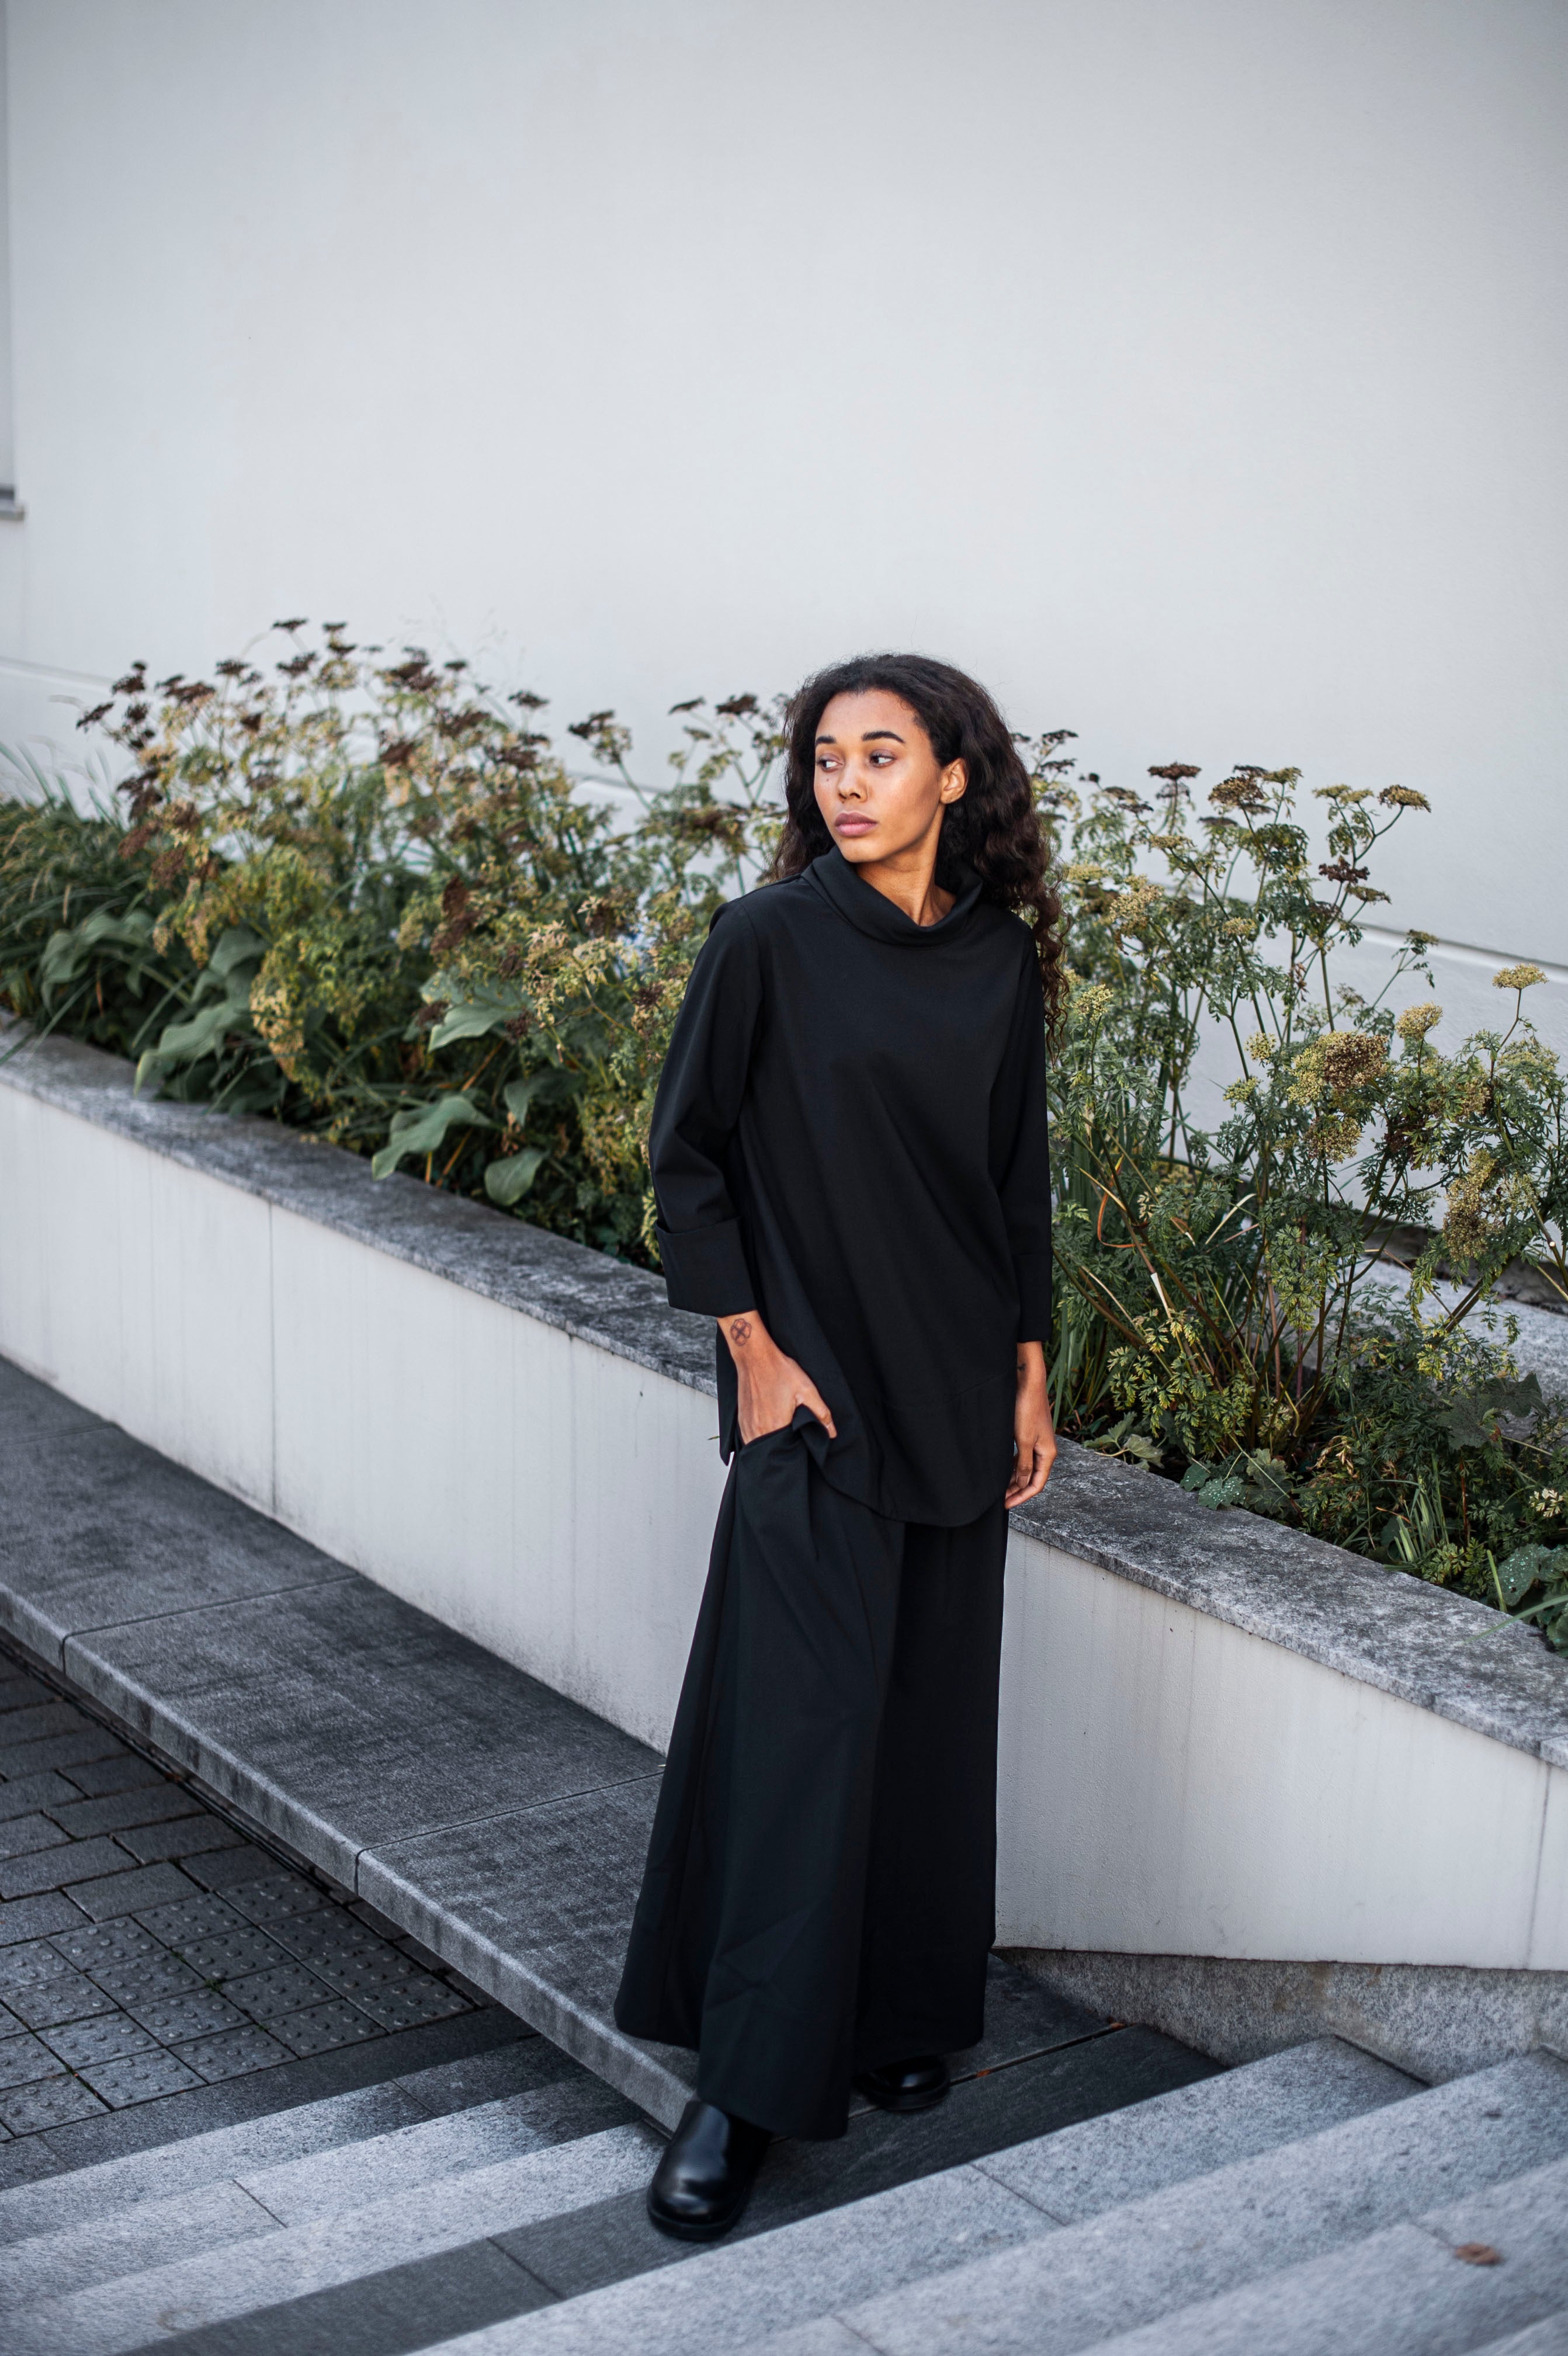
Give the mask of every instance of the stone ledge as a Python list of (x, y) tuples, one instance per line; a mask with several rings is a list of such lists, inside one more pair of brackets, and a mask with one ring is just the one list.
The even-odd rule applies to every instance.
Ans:
[[(1215, 1513), (1173, 1485), (1066, 1443), (1046, 1496), (1014, 1515), (1015, 1527), (1031, 1537), (1331, 1669), (1558, 1766), (1568, 1767), (1568, 1669), (1528, 1630), (1476, 1603), (1240, 1510)], [(0, 1065), (0, 1082), (179, 1162), (696, 1390), (714, 1394), (710, 1323), (668, 1307), (659, 1280), (493, 1210), (400, 1176), (376, 1183), (360, 1157), (303, 1139), (276, 1123), (134, 1098), (130, 1065), (71, 1040), (53, 1039), (16, 1046)]]

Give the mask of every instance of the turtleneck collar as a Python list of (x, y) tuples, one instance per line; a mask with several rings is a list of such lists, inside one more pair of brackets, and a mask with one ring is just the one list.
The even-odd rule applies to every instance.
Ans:
[(856, 929), (873, 938), (905, 947), (929, 947), (950, 941), (964, 926), (982, 895), (981, 879), (966, 864), (960, 868), (960, 889), (950, 912), (932, 926), (919, 926), (891, 900), (862, 879), (836, 846), (814, 860), (805, 873), (810, 882)]

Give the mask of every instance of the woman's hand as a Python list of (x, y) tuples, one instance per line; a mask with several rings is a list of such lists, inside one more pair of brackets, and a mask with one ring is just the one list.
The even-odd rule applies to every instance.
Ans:
[(1047, 1391), (1043, 1344), (1037, 1341), (1019, 1344), (1016, 1355), (1017, 1381), (1015, 1415), (1015, 1464), (1004, 1503), (1010, 1509), (1037, 1495), (1047, 1483), (1057, 1455), (1057, 1443)]
[(743, 1444), (789, 1425), (798, 1408), (804, 1405), (833, 1438), (837, 1430), (830, 1409), (804, 1369), (779, 1349), (755, 1311), (718, 1319), (737, 1371), (740, 1433)]

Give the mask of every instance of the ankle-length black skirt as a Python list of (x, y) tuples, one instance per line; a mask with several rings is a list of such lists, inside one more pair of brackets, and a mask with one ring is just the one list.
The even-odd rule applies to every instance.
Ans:
[(627, 2033), (697, 2051), (702, 2097), (776, 2134), (824, 2138), (843, 2133), (854, 2074), (917, 2055), (961, 2051), (982, 2038), (987, 1957), (994, 1937), (996, 1730), (1006, 1521), (1002, 1502), (959, 1529), (892, 1521), (830, 1487), (814, 1461), (803, 1408), (791, 1425), (737, 1451), (725, 1493), (615, 2012)]

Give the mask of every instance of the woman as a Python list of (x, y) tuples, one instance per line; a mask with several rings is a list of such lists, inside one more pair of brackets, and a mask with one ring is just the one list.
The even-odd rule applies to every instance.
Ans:
[(699, 2085), (650, 2188), (651, 2221), (682, 2239), (714, 2239), (740, 2217), (770, 2136), (842, 2135), (853, 2083), (884, 2109), (920, 2110), (948, 2092), (947, 2053), (980, 2040), (993, 1912), (996, 1721), (1006, 1510), (1042, 1490), (1057, 1452), (1044, 1371), (1052, 1285), (1044, 1036), (1061, 989), (1056, 906), (1028, 779), (995, 704), (950, 666), (905, 656), (863, 659), (821, 673), (794, 700), (788, 723), (787, 817), (773, 883), (722, 908), (694, 967), (659, 1090), (650, 1144), (670, 1301), (716, 1318), (723, 1451), (731, 1463), (615, 2016), (628, 2033), (697, 2050)]

